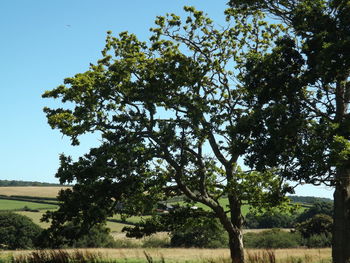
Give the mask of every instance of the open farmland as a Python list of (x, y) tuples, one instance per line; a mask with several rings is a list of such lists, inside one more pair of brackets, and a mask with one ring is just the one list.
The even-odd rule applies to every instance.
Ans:
[(71, 187), (65, 186), (44, 186), (46, 187), (40, 186), (29, 186), (19, 187), (13, 186), (15, 187), (0, 187), (0, 195), (11, 196), (23, 196), (40, 197), (44, 197), (53, 198), (57, 197), (58, 193), (61, 189), (66, 189)]
[(26, 208), (40, 210), (48, 210), (57, 208), (57, 206), (50, 204), (39, 203), (23, 201), (12, 200), (8, 200), (0, 199), (0, 210), (18, 210)]

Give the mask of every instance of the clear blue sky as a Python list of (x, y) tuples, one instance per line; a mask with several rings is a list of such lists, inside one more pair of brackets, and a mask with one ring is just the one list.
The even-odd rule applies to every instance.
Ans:
[[(149, 29), (153, 24), (154, 18), (158, 15), (163, 15), (168, 12), (182, 15), (183, 5), (193, 5), (198, 9), (203, 10), (219, 24), (224, 24), (224, 17), (223, 12), (226, 7), (226, 0), (179, 0), (175, 1), (169, 0), (131, 0), (127, 1), (109, 0), (36, 0), (32, 1), (20, 0), (1, 0), (0, 5), (0, 28), (1, 38), (0, 45), (1, 73), (0, 120), (1, 125), (0, 132), (0, 179), (58, 182), (54, 175), (58, 167), (58, 155), (63, 152), (74, 157), (84, 154), (91, 146), (98, 145), (98, 141), (92, 136), (86, 137), (78, 148), (70, 146), (69, 140), (50, 128), (42, 111), (43, 106), (55, 106), (54, 102), (40, 97), (42, 93), (61, 84), (64, 78), (87, 70), (90, 62), (94, 63), (100, 56), (100, 52), (104, 45), (106, 33), (109, 29), (115, 34), (125, 30), (134, 33), (141, 39), (146, 41), (149, 36)], [(298, 188), (297, 194), (331, 197), (333, 191), (322, 188), (307, 187)]]

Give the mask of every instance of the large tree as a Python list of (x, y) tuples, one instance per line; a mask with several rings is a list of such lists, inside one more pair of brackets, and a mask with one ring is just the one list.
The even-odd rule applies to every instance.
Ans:
[[(68, 103), (67, 107), (55, 109), (45, 108), (49, 124), (71, 138), (73, 144), (78, 144), (80, 135), (91, 132), (101, 135), (102, 145), (74, 162), (70, 157), (61, 156), (61, 166), (57, 174), (61, 182), (75, 182), (73, 189), (61, 192), (60, 198), (63, 202), (58, 211), (48, 214), (52, 221), (52, 233), (59, 231), (65, 221), (81, 222), (87, 227), (113, 214), (121, 203), (131, 214), (141, 211), (145, 204), (164, 199), (168, 196), (183, 194), (191, 201), (203, 203), (210, 208), (228, 233), (232, 262), (244, 262), (242, 235), (242, 204), (248, 203), (255, 207), (268, 207), (278, 205), (285, 200), (284, 195), (289, 189), (274, 169), (261, 172), (241, 170), (238, 165), (239, 158), (244, 156), (252, 141), (252, 134), (255, 129), (255, 121), (251, 118), (254, 114), (245, 100), (248, 94), (239, 77), (246, 54), (266, 52), (272, 40), (278, 36), (280, 28), (262, 21), (258, 12), (248, 20), (246, 14), (232, 12), (231, 21), (234, 25), (216, 29), (213, 22), (201, 12), (186, 6), (188, 17), (183, 21), (174, 14), (157, 18), (149, 42), (140, 42), (135, 35), (124, 32), (117, 37), (108, 34), (102, 58), (87, 71), (64, 80), (65, 84), (45, 93), (43, 97), (59, 99), (64, 103)], [(227, 207), (219, 203), (221, 197), (227, 197), (229, 203)]]
[[(252, 107), (256, 109), (257, 114), (263, 116), (260, 126), (262, 131), (256, 137), (256, 144), (251, 148), (249, 162), (251, 166), (262, 170), (269, 167), (283, 166), (285, 170), (284, 177), (315, 184), (325, 183), (335, 187), (334, 200), (333, 261), (337, 263), (350, 262), (350, 116), (349, 112), (350, 92), (350, 2), (345, 0), (313, 0), (253, 1), (231, 1), (230, 6), (237, 8), (241, 8), (245, 10), (263, 10), (282, 22), (289, 28), (289, 33), (277, 43), (277, 47), (267, 53), (253, 57), (246, 65), (246, 74), (245, 81), (246, 86), (255, 96), (251, 103)], [(297, 63), (285, 65), (288, 69), (294, 65), (294, 71), (289, 72), (277, 62), (286, 58), (291, 59)], [(295, 97), (294, 103), (284, 101), (288, 97)]]

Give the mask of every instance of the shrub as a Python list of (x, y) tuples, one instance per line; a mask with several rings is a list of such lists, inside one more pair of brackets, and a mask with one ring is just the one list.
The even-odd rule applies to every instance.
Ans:
[(244, 243), (247, 248), (263, 248), (267, 249), (274, 248), (293, 248), (301, 246), (301, 235), (298, 233), (294, 233), (283, 231), (279, 229), (274, 229), (256, 233), (246, 233), (244, 236)]
[(164, 232), (162, 231), (170, 232), (170, 246), (177, 247), (204, 247), (209, 248), (228, 247), (228, 240), (227, 235), (223, 228), (217, 219), (214, 218), (213, 214), (202, 209), (192, 209), (189, 207), (179, 207), (176, 209), (171, 211), (167, 214), (164, 214), (153, 217), (142, 222), (133, 227), (126, 227), (122, 230), (127, 232), (127, 236), (139, 238), (150, 235), (157, 232)]
[(301, 223), (296, 225), (296, 229), (301, 233), (304, 238), (308, 238), (314, 235), (317, 235), (324, 234), (331, 237), (333, 225), (333, 220), (329, 215), (321, 214), (317, 214), (311, 218)]
[(228, 240), (227, 235), (220, 224), (217, 219), (210, 218), (206, 217), (199, 217), (197, 218), (188, 218), (184, 224), (179, 226), (171, 232), (171, 240), (170, 245), (174, 247), (192, 247), (211, 248), (228, 247)]
[(32, 248), (36, 246), (37, 238), (42, 231), (40, 227), (34, 223), (33, 223), (31, 219), (23, 215), (16, 214), (11, 212), (0, 212), (0, 243), (2, 247), (9, 249), (25, 249)]
[(331, 247), (332, 243), (332, 236), (324, 233), (320, 233), (322, 234), (316, 234), (311, 236), (306, 239), (305, 239), (303, 244), (309, 248), (318, 248)]
[(146, 237), (143, 242), (142, 247), (147, 248), (168, 247), (169, 247), (170, 244), (169, 237), (167, 237), (163, 236), (163, 237), (152, 235), (153, 236)]
[(81, 237), (74, 241), (72, 247), (79, 248), (98, 248), (96, 247), (110, 248), (115, 247), (115, 242), (113, 238), (110, 234), (110, 230), (107, 228), (103, 226), (95, 226), (87, 233), (81, 236)]
[(68, 223), (58, 230), (54, 232), (50, 229), (44, 230), (40, 236), (39, 241), (40, 247), (45, 248), (64, 248), (68, 247), (77, 248), (108, 247), (115, 247), (116, 245), (113, 237), (109, 234), (110, 230), (103, 225), (97, 225), (93, 226), (90, 230), (85, 230), (79, 225), (75, 225), (71, 223)]

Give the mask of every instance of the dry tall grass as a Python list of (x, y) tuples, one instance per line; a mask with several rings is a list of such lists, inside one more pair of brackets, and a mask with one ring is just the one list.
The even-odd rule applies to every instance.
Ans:
[[(156, 260), (164, 259), (165, 261), (178, 262), (192, 261), (201, 262), (229, 262), (229, 249), (196, 249), (188, 248), (190, 249), (178, 248), (157, 248), (153, 249), (137, 248), (128, 249), (86, 249), (82, 250), (92, 253), (97, 253), (111, 259), (145, 260), (145, 252), (151, 257)], [(330, 262), (331, 254), (331, 249), (327, 248), (328, 249), (281, 249), (273, 250), (275, 257), (277, 263), (281, 262), (288, 263), (303, 262), (303, 263), (326, 262)], [(15, 256), (30, 254), (33, 251), (1, 251), (0, 256), (5, 257), (11, 254)], [(262, 255), (267, 250), (255, 250), (249, 249), (247, 252), (247, 259), (256, 257), (254, 255)], [(65, 250), (71, 254), (78, 250)]]

